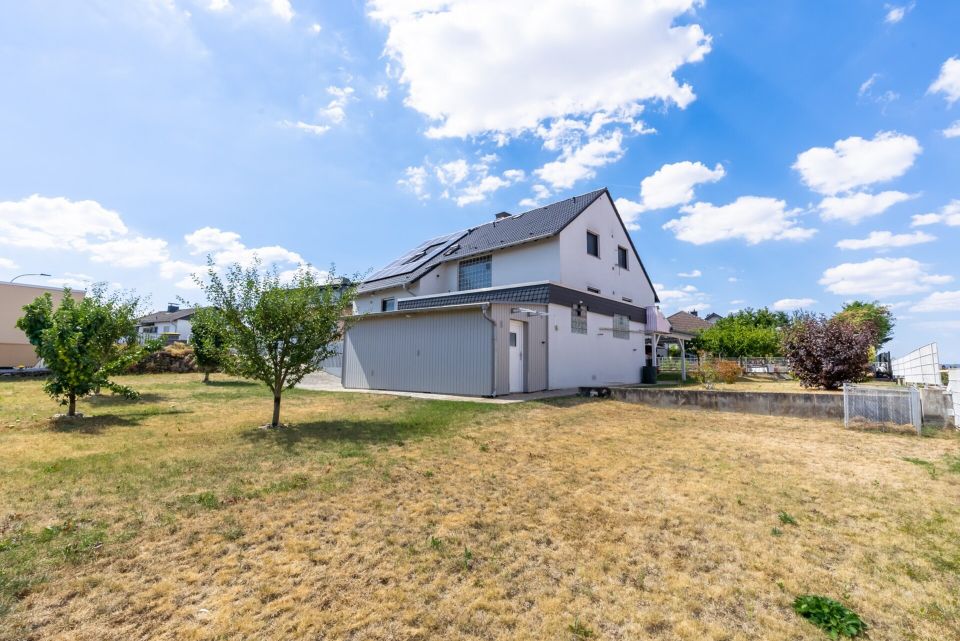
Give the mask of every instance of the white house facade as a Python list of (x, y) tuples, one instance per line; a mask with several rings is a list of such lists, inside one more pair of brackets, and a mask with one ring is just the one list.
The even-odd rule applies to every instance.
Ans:
[(493, 396), (511, 393), (640, 382), (640, 368), (648, 362), (648, 323), (658, 315), (656, 292), (608, 191), (603, 189), (515, 215), (500, 213), (490, 223), (426, 241), (366, 280), (358, 289), (354, 316), (345, 337), (343, 383), (348, 388), (384, 389)]
[(170, 304), (165, 312), (157, 312), (138, 319), (138, 338), (141, 343), (150, 339), (161, 339), (167, 344), (175, 342), (189, 342), (192, 335), (192, 320), (195, 310), (191, 308), (181, 309), (176, 305)]

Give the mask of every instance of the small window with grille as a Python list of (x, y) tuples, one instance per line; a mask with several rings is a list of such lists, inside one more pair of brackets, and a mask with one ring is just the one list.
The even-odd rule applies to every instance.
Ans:
[(492, 283), (491, 266), (491, 255), (481, 257), (468, 259), (460, 261), (458, 268), (458, 290), (462, 291), (467, 290), (490, 287)]
[(630, 335), (629, 317), (627, 315), (615, 314), (613, 318), (613, 337), (621, 339), (629, 339)]
[(571, 329), (572, 333), (581, 334), (587, 334), (588, 330), (587, 323), (587, 307), (581, 304), (578, 304), (571, 307)]

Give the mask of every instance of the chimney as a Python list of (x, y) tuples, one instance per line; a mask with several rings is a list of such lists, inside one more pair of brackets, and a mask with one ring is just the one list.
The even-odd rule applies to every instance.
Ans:
[(693, 316), (698, 317), (698, 312), (697, 310), (693, 310), (690, 312)]
[(501, 220), (505, 218), (512, 216), (509, 212), (503, 211), (496, 214), (495, 215), (495, 220)]
[(171, 313), (179, 311), (179, 306), (175, 304), (171, 303), (168, 303), (167, 312)]

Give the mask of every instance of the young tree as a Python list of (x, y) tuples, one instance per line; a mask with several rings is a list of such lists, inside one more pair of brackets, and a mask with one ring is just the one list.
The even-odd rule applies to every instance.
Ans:
[(129, 398), (135, 398), (139, 395), (129, 388), (112, 382), (109, 377), (124, 370), (142, 357), (145, 350), (136, 340), (136, 321), (139, 299), (118, 294), (108, 295), (102, 284), (97, 284), (82, 301), (78, 302), (71, 296), (69, 289), (65, 289), (62, 301), (55, 311), (49, 292), (23, 307), (24, 314), (15, 325), (23, 331), (51, 373), (44, 388), (55, 399), (68, 406), (67, 416), (76, 416), (76, 399), (99, 391), (103, 386)]
[(799, 313), (783, 334), (783, 350), (790, 362), (794, 373), (804, 387), (821, 387), (828, 390), (836, 389), (844, 383), (862, 380), (867, 375), (870, 351), (875, 341), (873, 325), (857, 324), (838, 316), (828, 319), (822, 315)]
[(784, 312), (772, 312), (766, 308), (755, 310), (749, 308), (720, 319), (711, 327), (701, 332), (692, 343), (693, 349), (720, 356), (737, 357), (745, 357), (780, 356), (780, 329), (788, 324), (789, 318)]
[(210, 304), (221, 312), (228, 344), (236, 352), (232, 368), (241, 376), (262, 382), (272, 391), (274, 399), (271, 427), (279, 426), (282, 391), (294, 386), (308, 374), (319, 369), (322, 361), (334, 354), (333, 344), (343, 338), (343, 313), (351, 307), (356, 287), (335, 280), (332, 273), (323, 284), (309, 268), (301, 267), (288, 283), (283, 283), (276, 269), (262, 271), (259, 260), (247, 268), (237, 264), (230, 266), (221, 278), (211, 262), (208, 272), (208, 284), (198, 280)]
[(197, 364), (204, 374), (203, 382), (208, 383), (211, 372), (225, 369), (229, 361), (229, 349), (227, 343), (227, 333), (222, 316), (217, 309), (210, 307), (197, 307), (191, 322), (191, 338), (190, 342), (193, 349)]
[(870, 324), (875, 337), (874, 347), (878, 349), (883, 345), (891, 340), (893, 336), (894, 319), (890, 309), (877, 301), (867, 302), (857, 300), (844, 304), (842, 310), (835, 315), (858, 325)]

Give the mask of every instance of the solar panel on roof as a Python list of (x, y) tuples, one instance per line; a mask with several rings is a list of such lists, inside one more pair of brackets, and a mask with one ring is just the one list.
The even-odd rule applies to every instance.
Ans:
[(425, 241), (368, 278), (368, 280), (377, 280), (414, 271), (456, 240), (463, 235), (462, 231), (452, 233)]

